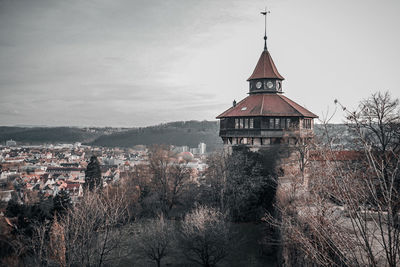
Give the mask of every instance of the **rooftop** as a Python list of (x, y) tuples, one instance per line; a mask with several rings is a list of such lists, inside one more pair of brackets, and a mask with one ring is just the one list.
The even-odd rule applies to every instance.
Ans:
[(282, 80), (284, 80), (284, 79), (279, 73), (268, 50), (264, 50), (261, 55), (255, 68), (252, 75), (247, 79), (249, 80), (267, 78), (274, 78)]
[(280, 94), (252, 94), (247, 97), (241, 101), (218, 116), (217, 115), (217, 119), (228, 117), (259, 116), (274, 116), (297, 117), (302, 117), (317, 118), (318, 116), (286, 97)]

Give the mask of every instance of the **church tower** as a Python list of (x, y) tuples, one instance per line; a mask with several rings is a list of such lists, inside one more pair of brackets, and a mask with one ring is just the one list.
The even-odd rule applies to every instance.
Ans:
[[(270, 53), (267, 48), (267, 38), (265, 30), (264, 41), (264, 48), (252, 74), (248, 79), (249, 85), (249, 96), (237, 103), (234, 101), (232, 106), (217, 117), (220, 121), (220, 130), (219, 134), (225, 145), (246, 145), (255, 148), (265, 147), (282, 144), (295, 145), (300, 139), (307, 139), (312, 137), (314, 124), (313, 119), (319, 117), (283, 95), (282, 85), (284, 78), (278, 71), (275, 65)], [(261, 12), (265, 17), (265, 21), (268, 12)]]

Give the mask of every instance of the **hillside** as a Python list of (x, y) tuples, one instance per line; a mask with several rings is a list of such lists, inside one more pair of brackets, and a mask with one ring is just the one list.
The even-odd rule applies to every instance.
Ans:
[(6, 140), (12, 139), (18, 142), (18, 143), (29, 144), (58, 143), (56, 142), (88, 142), (94, 139), (99, 136), (99, 134), (90, 132), (83, 129), (71, 127), (36, 127), (32, 128), (28, 127), (12, 127), (0, 126), (0, 144), (5, 144)]
[(324, 143), (328, 142), (327, 141), (327, 137), (325, 131), (327, 130), (329, 134), (329, 138), (332, 140), (332, 144), (333, 148), (338, 149), (359, 149), (358, 144), (356, 140), (356, 134), (347, 125), (343, 124), (328, 124), (325, 129), (323, 125), (319, 124), (315, 124), (314, 131), (316, 138)]
[(201, 142), (207, 143), (207, 150), (212, 151), (222, 146), (222, 142), (218, 135), (219, 125), (217, 121), (188, 121), (184, 122), (180, 122), (173, 122), (149, 127), (132, 129), (124, 132), (115, 133), (107, 136), (101, 136), (92, 142), (89, 143), (90, 145), (112, 147), (118, 146), (121, 147), (128, 147), (141, 144), (146, 145), (157, 144), (161, 144), (181, 146), (186, 145), (190, 147), (196, 147)]
[[(85, 128), (63, 127), (37, 127), (33, 128), (25, 127), (0, 127), (0, 144), (5, 144), (5, 141), (12, 139), (21, 144), (65, 143), (80, 142), (95, 146), (114, 147), (131, 147), (135, 145), (145, 145), (160, 144), (195, 147), (201, 142), (207, 143), (207, 151), (213, 151), (223, 146), (222, 142), (218, 135), (219, 125), (217, 121), (181, 121), (140, 128), (127, 128), (123, 129), (113, 128)], [(344, 124), (330, 124), (327, 126), (331, 136), (335, 137), (334, 144), (338, 146), (343, 145), (350, 147), (353, 143), (353, 135)], [(315, 124), (315, 133), (318, 138), (326, 139), (323, 133), (323, 126)]]

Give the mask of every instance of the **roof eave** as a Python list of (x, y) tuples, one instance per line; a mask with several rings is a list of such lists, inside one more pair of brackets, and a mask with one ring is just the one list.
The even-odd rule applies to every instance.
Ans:
[(280, 80), (282, 81), (286, 79), (281, 76), (281, 75), (273, 77), (259, 77), (257, 76), (253, 77), (253, 75), (251, 76), (246, 80), (249, 81), (259, 79), (275, 79)]
[(291, 114), (265, 114), (259, 115), (261, 114), (253, 114), (237, 115), (226, 115), (222, 114), (218, 116), (217, 115), (216, 119), (228, 118), (235, 117), (292, 117), (311, 118), (319, 118), (318, 116), (314, 114), (312, 115), (307, 115), (299, 114), (301, 115)]

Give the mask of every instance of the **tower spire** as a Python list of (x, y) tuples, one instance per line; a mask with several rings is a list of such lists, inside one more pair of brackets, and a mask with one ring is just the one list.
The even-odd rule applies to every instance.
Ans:
[(264, 40), (264, 50), (267, 51), (267, 36), (266, 32), (267, 24), (267, 14), (271, 13), (270, 12), (269, 9), (268, 11), (266, 6), (265, 9), (263, 12), (259, 12), (263, 15), (264, 15), (265, 21), (265, 25)]

